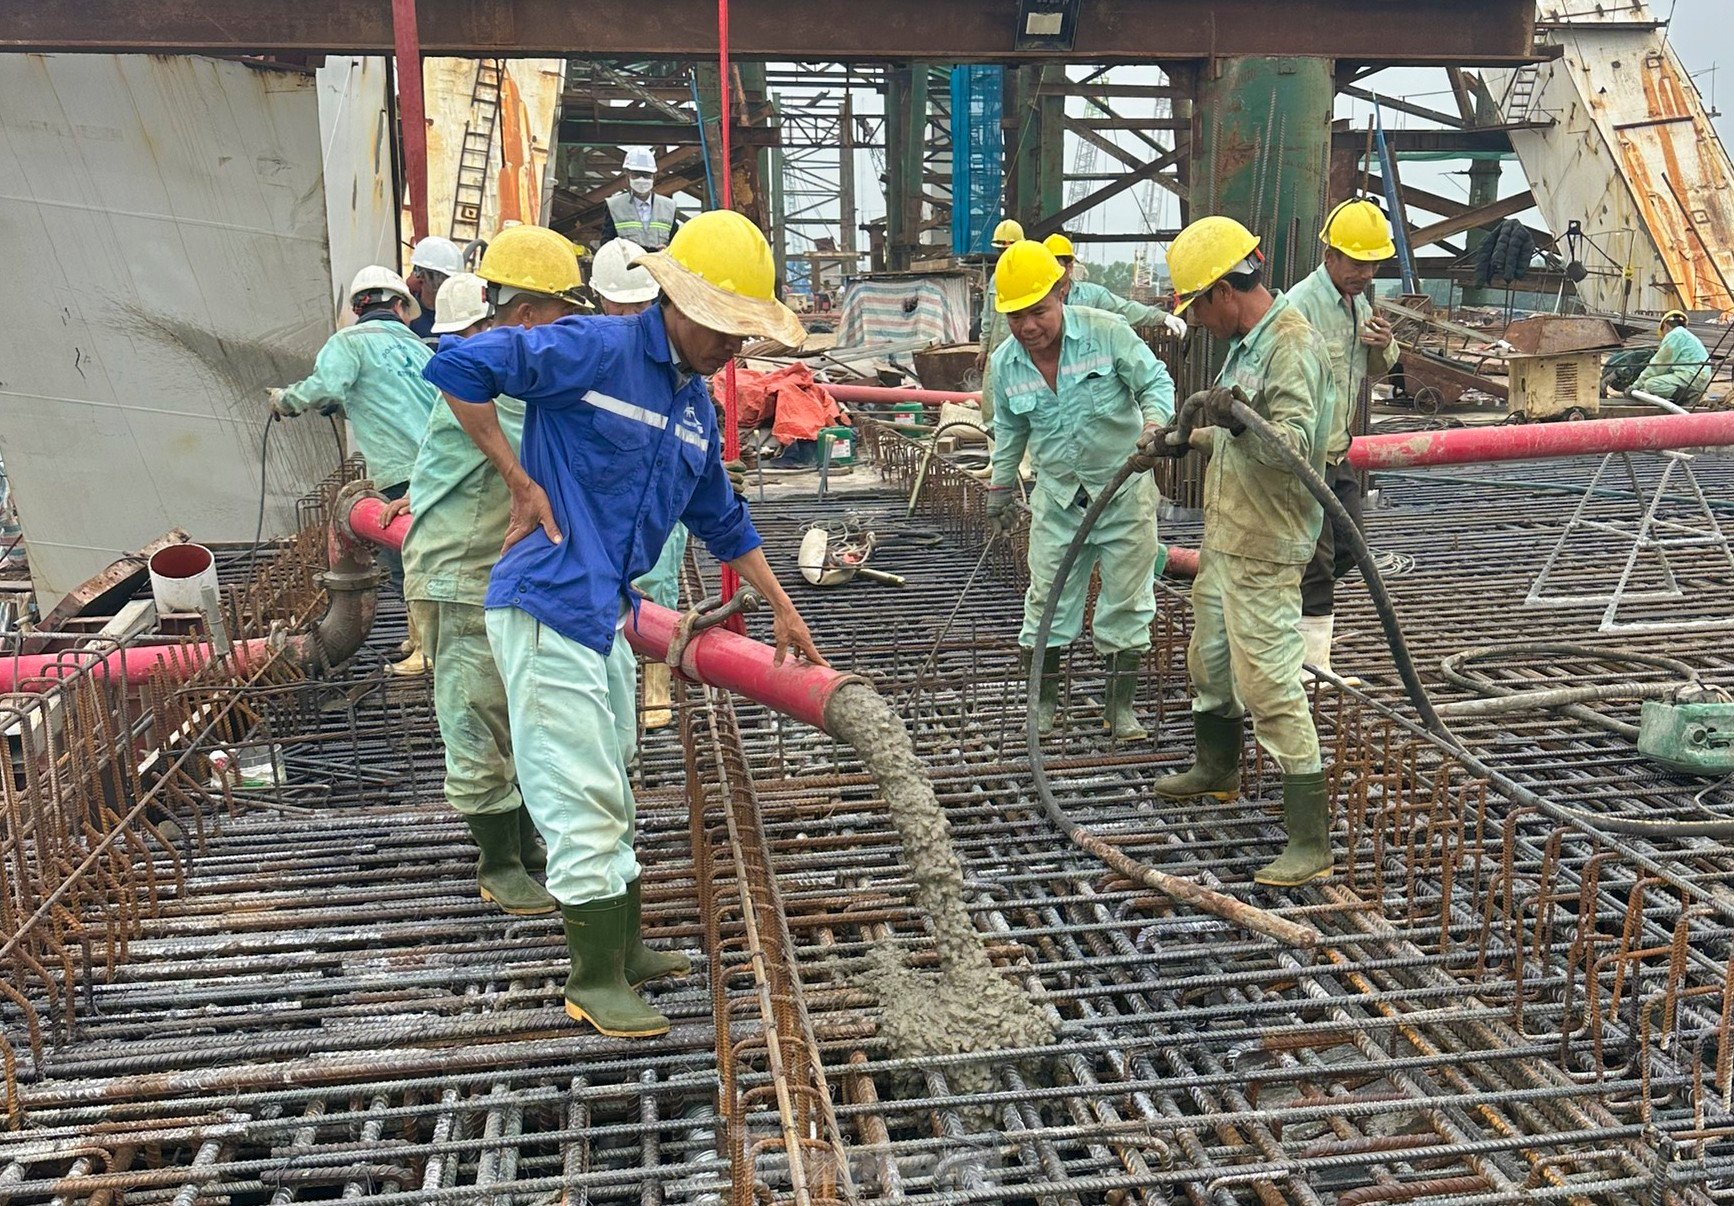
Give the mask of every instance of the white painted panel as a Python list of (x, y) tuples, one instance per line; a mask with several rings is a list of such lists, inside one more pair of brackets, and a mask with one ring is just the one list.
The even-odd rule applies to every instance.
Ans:
[(393, 185), (392, 151), (386, 103), (391, 80), (384, 58), (330, 56), (317, 72), (320, 124), (332, 290), (332, 313), (341, 322), (348, 317), (344, 294), (357, 269), (372, 263), (395, 267), (398, 261), (397, 199)]
[[(186, 56), (4, 55), (0, 57), (0, 247), (6, 248), (7, 282), (0, 298), (0, 452), (12, 482), (43, 607), (118, 556), (178, 524), (203, 541), (252, 539), (257, 518), (261, 440), (268, 414), (263, 390), (299, 379), (333, 325), (318, 103), (312, 74)], [(267, 533), (289, 530), (294, 500), (334, 466), (338, 454), (330, 424), (306, 418), (278, 425), (271, 437)]]

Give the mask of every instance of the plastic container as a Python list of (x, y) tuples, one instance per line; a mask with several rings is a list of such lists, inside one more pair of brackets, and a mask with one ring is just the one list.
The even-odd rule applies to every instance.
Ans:
[(893, 426), (903, 428), (922, 426), (925, 419), (925, 405), (918, 402), (894, 403), (890, 408)]
[(204, 591), (208, 588), (214, 595), (219, 584), (212, 551), (203, 545), (188, 543), (166, 546), (152, 555), (148, 564), (150, 585), (158, 614), (200, 612)]
[(821, 462), (834, 466), (848, 466), (854, 464), (855, 456), (854, 430), (849, 427), (836, 426), (822, 428), (818, 434), (818, 442)]

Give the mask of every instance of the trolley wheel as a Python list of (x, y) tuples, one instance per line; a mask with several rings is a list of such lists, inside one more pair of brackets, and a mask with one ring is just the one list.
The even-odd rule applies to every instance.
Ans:
[(1567, 411), (1564, 417), (1568, 421), (1582, 421), (1588, 418), (1587, 412), (1580, 407), (1574, 407)]
[(1425, 386), (1413, 395), (1413, 404), (1416, 411), (1420, 414), (1431, 416), (1438, 415), (1445, 403), (1444, 395), (1437, 387)]

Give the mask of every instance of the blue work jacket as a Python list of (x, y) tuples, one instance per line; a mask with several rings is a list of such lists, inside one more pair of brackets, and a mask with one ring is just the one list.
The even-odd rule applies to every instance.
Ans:
[(731, 561), (761, 546), (761, 539), (722, 467), (719, 417), (705, 382), (676, 368), (659, 306), (629, 317), (571, 317), (533, 328), (502, 327), (459, 341), (445, 341), (424, 370), (427, 380), (459, 402), (483, 403), (505, 393), (527, 404), (519, 461), (547, 494), (564, 541), (556, 545), (539, 529), (509, 549), (493, 569), (485, 606), (517, 607), (567, 637), (605, 656), (611, 649), (623, 600), (637, 604), (627, 585), (651, 569), (676, 522), (684, 523), (719, 561)]

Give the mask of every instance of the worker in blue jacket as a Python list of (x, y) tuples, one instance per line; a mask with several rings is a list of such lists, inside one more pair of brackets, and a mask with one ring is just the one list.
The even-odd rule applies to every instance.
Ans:
[[(722, 464), (720, 423), (704, 381), (737, 355), (746, 336), (761, 336), (799, 347), (805, 330), (774, 295), (775, 269), (769, 245), (757, 227), (735, 211), (712, 211), (681, 227), (666, 250), (639, 259), (663, 288), (662, 302), (633, 317), (566, 318), (534, 329), (495, 329), (441, 348), (424, 371), (508, 484), (512, 501), (503, 554), (492, 573), (486, 599), (488, 637), (506, 686), (512, 743), (524, 802), (548, 845), (546, 887), (560, 904), (571, 964), (564, 990), (566, 1012), (612, 1037), (648, 1037), (667, 1032), (668, 1022), (637, 995), (636, 985), (691, 970), (683, 955), (652, 950), (640, 938), (641, 895), (634, 843), (635, 808), (627, 768), (636, 741), (634, 657), (624, 637), (638, 598), (629, 585), (649, 570), (678, 521), (760, 593), (771, 606), (778, 663), (791, 651), (823, 665), (805, 624), (766, 561), (758, 535)], [(502, 393), (527, 404), (519, 463), (487, 402)]]

